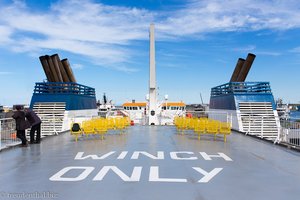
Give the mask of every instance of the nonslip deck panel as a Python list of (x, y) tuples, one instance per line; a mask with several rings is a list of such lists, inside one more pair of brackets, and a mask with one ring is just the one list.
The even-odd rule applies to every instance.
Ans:
[[(192, 132), (188, 132), (184, 135), (176, 134), (176, 128), (171, 126), (135, 126), (129, 128), (125, 134), (121, 135), (117, 131), (110, 132), (103, 141), (97, 136), (81, 137), (77, 143), (69, 133), (65, 133), (58, 136), (49, 137), (40, 144), (31, 145), (26, 148), (16, 148), (0, 153), (0, 176), (1, 194), (0, 199), (6, 199), (7, 195), (20, 192), (26, 193), (45, 192), (56, 195), (56, 199), (131, 199), (205, 199), (220, 199), (237, 200), (270, 199), (274, 200), (289, 199), (297, 199), (300, 195), (300, 154), (262, 140), (246, 136), (233, 132), (228, 138), (227, 143), (223, 143), (223, 138), (219, 137), (214, 141), (212, 135), (202, 135), (200, 142)], [(76, 178), (82, 171), (79, 167), (93, 170), (81, 181), (54, 181), (48, 180), (62, 170), (70, 167), (74, 168), (60, 177), (63, 178)], [(130, 178), (135, 167), (140, 167), (141, 171), (138, 181), (124, 181), (120, 176)], [(119, 168), (119, 176), (111, 170), (100, 179), (94, 180), (100, 171), (104, 172), (109, 167)], [(200, 171), (212, 173), (208, 182), (197, 182), (204, 177)], [(163, 159), (150, 158), (138, 152), (145, 152), (159, 158), (158, 153), (163, 154)], [(207, 156), (219, 155), (221, 152), (233, 161), (229, 161), (221, 157), (210, 157), (209, 161)], [(106, 156), (102, 159), (82, 158), (89, 155)]]

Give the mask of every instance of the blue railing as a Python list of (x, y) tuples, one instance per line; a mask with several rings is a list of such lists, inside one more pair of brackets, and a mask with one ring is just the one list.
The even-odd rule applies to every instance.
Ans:
[(74, 94), (90, 96), (94, 97), (95, 95), (95, 89), (87, 86), (72, 82), (38, 82), (35, 84), (34, 93), (35, 94)]
[(211, 95), (212, 97), (217, 96), (231, 94), (272, 94), (269, 82), (231, 82), (212, 88), (211, 91)]

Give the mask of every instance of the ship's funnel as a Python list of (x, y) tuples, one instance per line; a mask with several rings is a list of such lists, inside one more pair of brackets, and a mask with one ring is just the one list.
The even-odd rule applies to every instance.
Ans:
[(70, 81), (67, 74), (59, 57), (58, 54), (55, 54), (51, 56), (52, 61), (56, 68), (60, 70), (57, 71), (59, 71), (58, 75), (60, 80), (62, 81), (60, 82), (70, 82)]
[(68, 59), (65, 59), (61, 60), (61, 61), (66, 72), (71, 83), (72, 82), (76, 82), (76, 80), (73, 72), (69, 62)]
[(245, 59), (241, 58), (238, 59), (238, 60), (235, 68), (231, 78), (230, 81), (231, 82), (236, 82), (238, 78), (240, 72), (245, 61)]
[(256, 56), (256, 55), (249, 53), (244, 63), (243, 64), (243, 65), (236, 81), (237, 82), (244, 82), (246, 79), (251, 67), (254, 60)]
[(52, 75), (53, 77), (53, 82), (61, 82), (58, 76), (58, 72), (57, 72), (58, 70), (54, 65), (52, 60), (50, 56), (47, 55), (45, 56), (49, 67)]
[(49, 66), (47, 60), (46, 56), (40, 56), (39, 58), (41, 63), (47, 79), (49, 82), (54, 82), (54, 78), (52, 74)]
[(68, 60), (66, 59), (60, 60), (60, 58), (58, 54), (54, 54), (51, 56), (47, 55), (39, 57), (41, 63), (48, 81), (49, 82), (72, 82), (76, 83), (76, 80)]
[(56, 56), (55, 54), (51, 56), (50, 55), (50, 59), (51, 59), (56, 72), (56, 74), (58, 78), (58, 82), (63, 82), (63, 80), (59, 65), (57, 59), (56, 61)]

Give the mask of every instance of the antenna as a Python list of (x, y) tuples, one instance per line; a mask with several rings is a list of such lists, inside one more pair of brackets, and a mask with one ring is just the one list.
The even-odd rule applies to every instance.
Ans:
[(104, 105), (108, 104), (107, 103), (107, 100), (106, 95), (104, 92), (103, 99)]
[(203, 99), (200, 91), (199, 95), (200, 93), (200, 98), (203, 106), (204, 102), (203, 104)]

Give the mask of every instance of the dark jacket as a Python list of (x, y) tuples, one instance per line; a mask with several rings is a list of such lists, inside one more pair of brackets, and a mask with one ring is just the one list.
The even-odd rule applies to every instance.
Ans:
[(25, 112), (20, 110), (19, 111), (15, 111), (13, 115), (12, 114), (12, 118), (14, 118), (16, 122), (16, 130), (24, 130), (29, 127), (28, 126), (28, 125), (25, 120)]
[(25, 114), (25, 116), (29, 122), (31, 126), (37, 125), (37, 124), (41, 123), (41, 120), (35, 112), (29, 109), (28, 108)]

